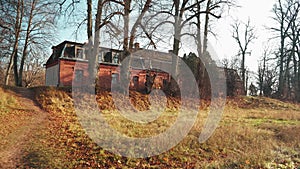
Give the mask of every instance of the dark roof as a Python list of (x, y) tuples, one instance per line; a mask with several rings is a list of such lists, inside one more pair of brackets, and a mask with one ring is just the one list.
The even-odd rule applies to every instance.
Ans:
[(85, 45), (83, 43), (79, 43), (70, 41), (63, 41), (63, 42), (55, 46), (52, 46), (53, 51), (51, 55), (48, 60), (47, 59), (46, 65), (50, 64), (58, 60), (58, 59), (61, 55), (65, 45), (66, 44), (81, 46)]
[(172, 55), (169, 53), (167, 53), (156, 51), (144, 49), (141, 49), (137, 50), (132, 53), (132, 57), (131, 66), (138, 69), (157, 69), (166, 71), (170, 71), (171, 70), (172, 62)]
[(52, 46), (52, 49), (56, 47), (62, 46), (68, 43), (68, 44), (72, 44), (80, 46), (83, 46), (84, 44), (85, 43), (81, 43), (70, 41), (64, 41), (62, 42), (56, 46)]
[(141, 49), (139, 50), (135, 50), (137, 51), (133, 52), (133, 57), (142, 57), (144, 59), (148, 59), (160, 61), (169, 62), (171, 63), (172, 61), (172, 55), (169, 53), (162, 52), (156, 51), (145, 49)]
[[(149, 67), (150, 61), (149, 60), (151, 60), (151, 64), (154, 66), (156, 65), (160, 66), (161, 64), (162, 63), (167, 64), (171, 64), (172, 60), (172, 57), (170, 53), (168, 53), (156, 51), (145, 49), (138, 49), (134, 51), (132, 55), (133, 58), (148, 60), (149, 61), (149, 63), (147, 67)], [(85, 43), (81, 43), (69, 41), (64, 41), (57, 45), (52, 47), (53, 51), (51, 55), (48, 60), (47, 59), (46, 65), (48, 65), (55, 62), (56, 61), (61, 57), (63, 51), (66, 44), (83, 47)], [(121, 50), (108, 48), (106, 47), (100, 47), (100, 50), (106, 50), (119, 53), (123, 51)]]

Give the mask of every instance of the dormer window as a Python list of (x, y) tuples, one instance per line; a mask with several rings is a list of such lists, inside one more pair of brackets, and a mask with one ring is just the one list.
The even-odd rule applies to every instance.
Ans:
[(115, 64), (119, 64), (119, 54), (117, 53), (115, 53), (113, 59), (113, 63)]
[(74, 48), (76, 49), (76, 58), (83, 59), (85, 59), (84, 51), (83, 48), (78, 47)]
[(104, 57), (104, 62), (112, 63), (112, 52), (107, 52)]
[(98, 62), (101, 62), (99, 63), (103, 62), (103, 52), (99, 52), (98, 57)]

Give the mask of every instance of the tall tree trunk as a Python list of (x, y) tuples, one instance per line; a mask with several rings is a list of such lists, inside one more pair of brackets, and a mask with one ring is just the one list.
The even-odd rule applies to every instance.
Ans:
[(245, 70), (246, 72), (245, 67), (245, 55), (246, 55), (244, 51), (242, 53), (241, 70), (242, 72), (241, 71), (242, 76), (242, 80), (244, 89), (245, 91), (244, 90), (245, 94), (247, 92), (246, 89), (247, 85), (246, 87), (246, 81)]
[(14, 68), (15, 84), (17, 84), (17, 79), (18, 81), (17, 75), (18, 77), (17, 64), (17, 58), (18, 52), (19, 38), (21, 30), (21, 27), (23, 16), (24, 11), (23, 6), (23, 0), (18, 0), (17, 5), (17, 10), (15, 24), (15, 40), (11, 56), (10, 57), (9, 65), (8, 66), (5, 77), (5, 84), (8, 85), (10, 77), (10, 75), (12, 68)]
[(94, 81), (94, 66), (95, 62), (94, 58), (97, 56), (94, 56), (94, 52), (93, 51), (94, 47), (92, 35), (92, 28), (93, 24), (92, 13), (92, 0), (87, 0), (87, 36), (88, 40), (87, 49), (85, 52), (85, 54), (86, 56), (89, 61), (88, 71), (89, 73), (89, 80), (90, 82)]
[(290, 81), (290, 69), (291, 55), (289, 55), (287, 59), (285, 71), (284, 77), (284, 81), (286, 85), (285, 86), (283, 96), (284, 94), (284, 98), (290, 99), (290, 88), (291, 90)]
[[(95, 22), (94, 44), (92, 46), (92, 52), (90, 52), (91, 55), (89, 59), (89, 74), (91, 82), (93, 81), (93, 85), (97, 85), (97, 78), (98, 64), (98, 57), (100, 42), (100, 31), (101, 19), (103, 7), (103, 0), (98, 0), (97, 10)], [(90, 44), (89, 44), (90, 46), (92, 45)]]
[[(298, 65), (295, 54), (294, 53), (293, 60), (293, 74), (294, 74), (293, 78), (294, 76), (293, 81), (293, 86), (295, 94), (296, 95), (297, 95), (296, 92), (297, 94), (299, 90), (298, 87), (298, 81), (299, 83), (298, 74), (298, 70), (297, 72), (298, 68)], [(298, 98), (293, 98), (296, 99)], [(296, 97), (298, 96), (296, 96), (294, 96)]]
[(8, 85), (9, 84), (10, 76), (11, 71), (13, 66), (13, 55), (11, 55), (10, 58), (7, 70), (6, 69), (5, 79), (5, 83), (4, 81), (5, 85)]
[[(123, 51), (121, 55), (121, 59), (119, 60), (123, 61), (127, 56), (131, 55), (131, 49), (129, 49), (129, 24), (130, 20), (131, 4), (132, 1), (130, 0), (123, 0), (124, 4), (124, 17), (123, 15), (124, 21), (124, 25), (123, 29), (124, 33), (123, 42)], [(129, 86), (128, 85), (130, 81), (130, 59), (131, 61), (130, 57), (129, 60), (126, 64), (126, 62), (123, 62), (122, 67), (120, 71), (120, 78), (122, 85), (123, 92), (124, 94), (128, 94), (128, 90), (127, 90)]]
[(209, 16), (210, 10), (211, 0), (208, 0), (207, 3), (206, 9), (205, 20), (204, 32), (203, 43), (203, 53), (206, 53), (207, 49), (208, 41), (208, 34), (209, 20)]
[(134, 45), (135, 35), (137, 31), (138, 26), (140, 25), (143, 18), (146, 12), (149, 10), (151, 2), (153, 1), (151, 0), (147, 0), (145, 3), (145, 4), (139, 16), (135, 22), (132, 28), (130, 33), (129, 46), (129, 50), (132, 50)]
[(129, 20), (131, 8), (131, 0), (124, 0), (124, 29), (123, 27), (124, 31), (124, 35), (123, 44), (124, 54), (122, 59), (123, 59), (128, 55), (129, 49), (129, 21), (131, 20)]
[(245, 79), (246, 79), (245, 82), (245, 95), (247, 95), (248, 89), (249, 76), (249, 72), (247, 71), (246, 70), (245, 75), (246, 76)]
[[(197, 66), (198, 67), (197, 72), (198, 70), (198, 77), (196, 79), (199, 87), (202, 88), (203, 81), (204, 77), (205, 69), (204, 57), (202, 53), (202, 47), (201, 30), (201, 20), (200, 15), (196, 17), (197, 22), (196, 23), (197, 30), (196, 37), (197, 50), (198, 56), (200, 59)], [(201, 8), (199, 3), (197, 0), (197, 11), (200, 12), (201, 10)]]
[[(200, 16), (202, 15), (198, 15), (196, 18), (197, 22), (196, 23), (197, 30), (196, 37), (197, 51), (199, 59), (199, 60), (197, 63), (197, 73), (196, 78), (199, 89), (201, 96), (201, 98), (208, 97), (205, 95), (209, 92), (205, 92), (207, 91), (207, 84), (205, 81), (205, 69), (206, 71), (205, 64), (205, 57), (203, 53), (203, 49), (201, 35), (201, 20)], [(199, 12), (201, 11), (201, 7), (199, 1), (197, 0), (197, 12)]]
[(285, 87), (285, 83), (286, 79), (284, 73), (284, 66), (285, 50), (284, 52), (285, 46), (285, 40), (287, 36), (287, 30), (288, 30), (290, 25), (288, 23), (288, 25), (285, 29), (284, 25), (285, 27), (286, 16), (287, 14), (282, 5), (281, 0), (278, 0), (280, 16), (280, 46), (279, 63), (279, 78), (278, 93), (279, 97), (282, 97)]
[(281, 97), (283, 93), (284, 83), (284, 40), (285, 38), (282, 34), (281, 39), (280, 51), (279, 66), (279, 80), (278, 91), (279, 97)]
[(89, 41), (92, 36), (92, 24), (93, 26), (92, 21), (92, 0), (87, 0), (87, 34)]
[(260, 87), (260, 96), (262, 96), (263, 87), (265, 80), (266, 65), (266, 56), (267, 58), (266, 54), (267, 55), (265, 52), (263, 59), (263, 64), (262, 73), (262, 77)]
[[(14, 76), (15, 85), (18, 86), (18, 77), (19, 79), (18, 72), (18, 52), (16, 51), (14, 56), (13, 59), (13, 64), (14, 62), (13, 66)], [(15, 49), (17, 50), (19, 49)]]
[(26, 35), (25, 42), (24, 46), (21, 60), (20, 65), (18, 79), (17, 86), (22, 86), (23, 72), (24, 64), (28, 54), (28, 47), (29, 43), (30, 31), (31, 26), (33, 17), (33, 12), (35, 9), (36, 0), (33, 0), (31, 4), (31, 11), (30, 9), (29, 19), (27, 25)]
[(300, 90), (300, 51), (298, 51), (298, 90), (296, 95), (298, 98), (299, 103), (300, 101), (300, 94), (299, 96)]
[(173, 45), (173, 49), (172, 54), (173, 52), (172, 61), (172, 72), (174, 76), (178, 76), (178, 59), (179, 49), (181, 38), (181, 33), (182, 29), (181, 25), (182, 21), (182, 17), (184, 10), (183, 11), (184, 5), (180, 10), (180, 0), (174, 0), (175, 15), (174, 16), (175, 21), (174, 24), (174, 36)]

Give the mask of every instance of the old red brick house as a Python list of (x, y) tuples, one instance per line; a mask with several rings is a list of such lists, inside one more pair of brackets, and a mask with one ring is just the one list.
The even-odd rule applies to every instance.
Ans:
[[(84, 53), (83, 44), (69, 41), (65, 41), (57, 45), (52, 47), (53, 53), (47, 61), (46, 64), (46, 86), (68, 86), (86, 83), (88, 78), (88, 61)], [(169, 74), (159, 70), (154, 70), (150, 68), (154, 67), (171, 66), (171, 55), (167, 53), (145, 50), (137, 50), (132, 57), (132, 66), (130, 70), (130, 88), (139, 91), (145, 90), (146, 77), (155, 75), (153, 87), (156, 88), (164, 88), (170, 80)], [(121, 50), (118, 50), (100, 47), (99, 58), (99, 67), (100, 71), (98, 71), (99, 79), (99, 86), (102, 88), (109, 89), (112, 83), (118, 83), (120, 72), (118, 68), (120, 65), (119, 59), (121, 54)], [(137, 44), (136, 48), (139, 48)]]
[[(55, 46), (52, 47), (52, 54), (46, 63), (46, 86), (64, 86), (81, 85), (88, 82), (88, 61), (84, 53), (83, 45), (85, 44), (67, 41), (65, 41)], [(132, 56), (130, 72), (130, 89), (139, 91), (143, 91), (147, 90), (145, 85), (148, 78), (155, 76), (152, 87), (159, 89), (167, 89), (171, 78), (169, 74), (160, 70), (171, 70), (172, 62), (172, 57), (170, 53), (159, 52), (150, 50), (140, 49), (137, 43), (135, 46), (135, 51)], [(120, 56), (122, 51), (108, 48), (100, 47), (99, 58), (99, 72), (98, 70), (99, 84), (100, 88), (107, 89), (111, 88), (112, 83), (119, 83), (120, 79), (120, 70), (118, 69), (120, 65)], [(241, 80), (238, 75), (236, 70), (230, 69), (225, 69), (225, 73), (227, 86), (227, 95), (236, 95), (245, 94)], [(159, 70), (151, 68), (163, 68)]]

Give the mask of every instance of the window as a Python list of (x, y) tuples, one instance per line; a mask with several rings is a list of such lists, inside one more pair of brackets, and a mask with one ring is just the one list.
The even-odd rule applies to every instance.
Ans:
[(75, 70), (75, 82), (82, 82), (83, 78), (83, 70)]
[(133, 78), (133, 82), (138, 82), (139, 78), (138, 76), (134, 76)]
[(163, 87), (166, 87), (168, 83), (167, 79), (163, 79)]
[(64, 57), (73, 58), (75, 57), (75, 46), (66, 46), (64, 52)]
[(113, 57), (113, 62), (114, 64), (118, 64), (119, 62), (119, 54), (117, 53), (115, 53)]
[(139, 81), (139, 77), (137, 76), (133, 76), (133, 79), (132, 79), (134, 87), (136, 87), (137, 89)]
[(119, 82), (119, 74), (115, 73), (112, 73), (112, 84), (118, 84)]
[(84, 59), (84, 53), (83, 49), (79, 48), (76, 48), (76, 57), (82, 59)]
[(104, 62), (112, 63), (112, 52), (107, 52), (104, 56)]
[(98, 62), (103, 62), (103, 52), (99, 52), (98, 57)]

